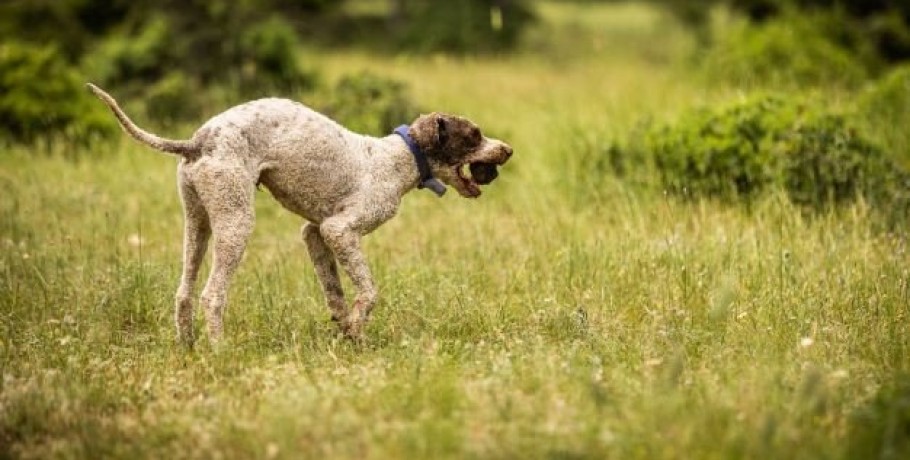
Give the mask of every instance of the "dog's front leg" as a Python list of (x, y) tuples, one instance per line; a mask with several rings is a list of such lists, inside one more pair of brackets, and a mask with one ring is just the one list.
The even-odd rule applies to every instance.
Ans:
[(378, 295), (373, 279), (360, 246), (361, 232), (355, 220), (337, 216), (326, 220), (320, 225), (319, 230), (324, 241), (334, 254), (336, 258), (350, 278), (356, 289), (357, 293), (351, 308), (341, 320), (340, 326), (343, 332), (350, 338), (357, 339), (361, 337), (363, 326), (369, 314), (376, 302)]
[(332, 317), (332, 321), (341, 322), (348, 316), (342, 287), (334, 257), (331, 250), (325, 243), (317, 225), (307, 224), (302, 227), (302, 236), (314, 266), (316, 274), (322, 286)]

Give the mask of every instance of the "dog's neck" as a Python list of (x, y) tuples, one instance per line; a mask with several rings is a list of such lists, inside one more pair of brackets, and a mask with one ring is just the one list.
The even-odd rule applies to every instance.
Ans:
[(415, 161), (420, 177), (418, 188), (426, 188), (434, 192), (437, 196), (442, 197), (446, 191), (445, 187), (438, 179), (434, 177), (427, 158), (410, 134), (410, 127), (407, 125), (400, 125), (393, 132), (401, 137), (407, 146)]
[(370, 148), (364, 149), (370, 153), (371, 172), (376, 185), (380, 185), (393, 193), (399, 198), (420, 185), (421, 175), (415, 161), (414, 157), (405, 141), (398, 134), (393, 134), (380, 138), (366, 138)]

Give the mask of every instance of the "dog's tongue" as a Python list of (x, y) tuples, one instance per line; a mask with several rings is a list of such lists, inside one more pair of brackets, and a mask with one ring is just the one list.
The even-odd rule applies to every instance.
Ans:
[(479, 184), (484, 185), (488, 184), (498, 177), (498, 172), (495, 164), (485, 163), (471, 163), (469, 166), (470, 172), (473, 180)]

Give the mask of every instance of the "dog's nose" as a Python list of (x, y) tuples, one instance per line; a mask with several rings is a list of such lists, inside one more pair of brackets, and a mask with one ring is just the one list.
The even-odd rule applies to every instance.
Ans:
[(513, 151), (512, 147), (506, 144), (503, 144), (503, 148), (506, 158), (507, 159), (511, 157), (513, 153)]

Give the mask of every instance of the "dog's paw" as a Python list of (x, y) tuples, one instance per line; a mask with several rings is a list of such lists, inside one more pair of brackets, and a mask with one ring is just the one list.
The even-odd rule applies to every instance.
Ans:
[(192, 333), (188, 334), (184, 334), (178, 333), (175, 338), (177, 345), (189, 351), (193, 350), (195, 346), (195, 338)]
[(363, 339), (363, 332), (365, 321), (358, 315), (349, 315), (342, 320), (339, 324), (340, 329), (345, 338), (349, 339), (355, 342), (361, 342)]

